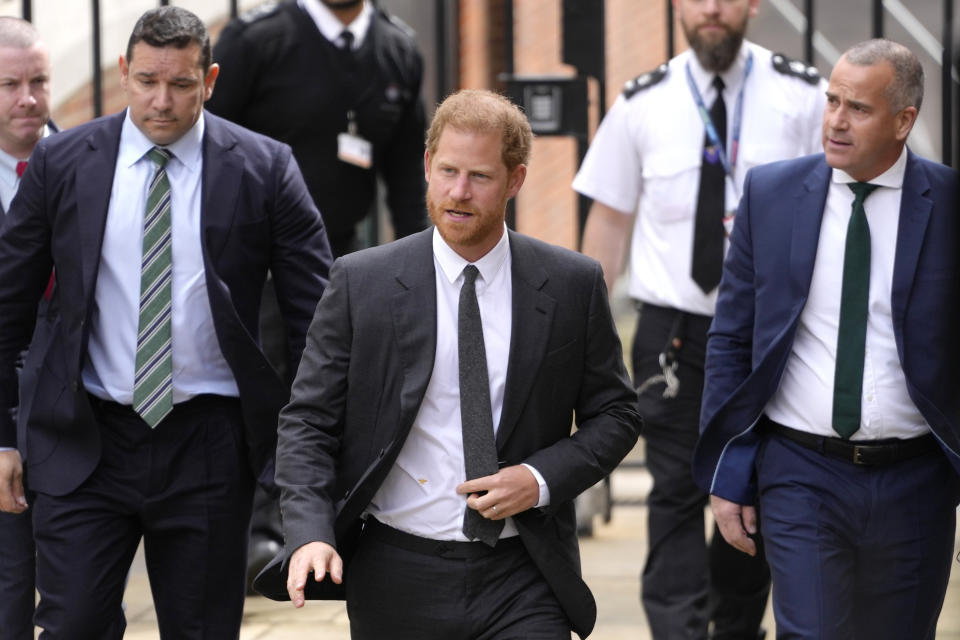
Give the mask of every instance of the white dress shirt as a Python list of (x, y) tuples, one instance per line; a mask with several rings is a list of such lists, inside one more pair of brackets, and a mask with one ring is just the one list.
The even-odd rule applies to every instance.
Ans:
[[(704, 69), (689, 49), (669, 61), (665, 77), (627, 97), (621, 93), (601, 123), (573, 183), (574, 190), (634, 218), (629, 254), (629, 296), (647, 303), (712, 317), (716, 301), (716, 290), (705, 294), (691, 277), (694, 228), (704, 140), (704, 127), (686, 77), (687, 64), (705, 105), (712, 105), (718, 94), (712, 83), (715, 74)], [(822, 151), (820, 128), (824, 107), (826, 82), (813, 83), (775, 70), (771, 51), (745, 40), (732, 66), (722, 74), (727, 115), (728, 143), (732, 140), (737, 99), (743, 87), (742, 130), (733, 179), (726, 179), (725, 207), (730, 215), (736, 210), (746, 173), (753, 166)], [(747, 58), (754, 54), (750, 75), (745, 77)]]
[(361, 47), (365, 39), (373, 17), (373, 9), (369, 2), (365, 2), (362, 10), (350, 24), (345, 26), (328, 7), (318, 0), (299, 0), (299, 4), (312, 18), (321, 34), (328, 40), (338, 46), (342, 46), (342, 34), (344, 30), (349, 30), (353, 36), (352, 49), (355, 50)]
[[(17, 158), (0, 149), (0, 203), (4, 212), (9, 211), (10, 205), (19, 187), (20, 179), (16, 172), (16, 167), (19, 161)], [(45, 137), (51, 133), (49, 127), (45, 125), (43, 137)]]
[[(138, 325), (143, 222), (148, 186), (157, 166), (145, 154), (154, 146), (132, 122), (128, 112), (122, 127), (119, 149), (106, 220), (97, 279), (87, 361), (83, 373), (84, 386), (95, 395), (127, 405), (132, 405)], [(221, 352), (215, 330), (207, 292), (201, 241), (201, 210), (203, 114), (183, 137), (166, 147), (173, 155), (166, 167), (171, 193), (172, 259), (172, 336), (173, 398), (174, 404), (205, 393), (237, 397), (239, 393), (234, 377)]]
[[(462, 270), (469, 264), (446, 244), (435, 229), (433, 235), (433, 243), (437, 296), (437, 329), (435, 358), (431, 377), (415, 421), (394, 465), (366, 511), (391, 527), (426, 538), (466, 541), (462, 528), (467, 496), (456, 494), (456, 487), (466, 479), (463, 449), (459, 394), (458, 319), (459, 295), (463, 280)], [(508, 236), (505, 231), (500, 241), (493, 249), (474, 264), (479, 271), (476, 287), (486, 353), (494, 434), (498, 431), (503, 404), (512, 328), (512, 272)], [(549, 504), (549, 494), (542, 475), (526, 464), (540, 484), (540, 507)], [(511, 517), (506, 519), (501, 538), (518, 534)]]
[[(808, 300), (801, 314), (794, 343), (778, 390), (766, 407), (766, 413), (772, 420), (793, 428), (824, 436), (837, 436), (832, 426), (832, 404), (840, 310), (843, 265), (847, 226), (852, 213), (853, 194), (848, 185), (856, 181), (840, 169), (834, 169), (825, 207)], [(891, 296), (902, 191), (907, 155), (906, 147), (893, 167), (869, 182), (880, 186), (865, 199), (864, 206), (870, 230), (871, 244), (870, 282), (860, 428), (850, 439), (913, 438), (930, 431), (929, 426), (909, 397), (896, 346), (891, 310)]]

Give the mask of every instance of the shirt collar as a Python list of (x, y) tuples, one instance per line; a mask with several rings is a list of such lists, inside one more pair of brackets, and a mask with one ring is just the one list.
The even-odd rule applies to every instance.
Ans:
[[(0, 179), (11, 188), (16, 185), (17, 178), (16, 169), (19, 160), (10, 154), (0, 148)], [(42, 138), (46, 137), (52, 133), (49, 126), (45, 124)]]
[[(900, 155), (893, 165), (880, 175), (870, 180), (869, 183), (884, 187), (896, 189), (901, 189), (904, 181), (906, 164), (908, 152), (905, 144)], [(849, 184), (857, 181), (847, 173), (840, 169), (834, 168), (832, 174), (832, 181), (841, 184)]]
[(752, 44), (744, 40), (736, 57), (730, 67), (722, 73), (717, 73), (709, 71), (702, 67), (696, 55), (692, 49), (688, 49), (687, 53), (691, 71), (694, 81), (703, 98), (704, 102), (708, 107), (713, 101), (715, 92), (712, 86), (714, 77), (719, 75), (723, 81), (727, 91), (738, 89), (743, 80), (748, 56), (751, 50)]
[(454, 251), (442, 238), (438, 230), (434, 227), (433, 238), (433, 249), (435, 258), (447, 280), (452, 284), (460, 277), (465, 266), (472, 264), (476, 266), (484, 283), (490, 283), (506, 262), (510, 254), (509, 249), (508, 233), (504, 224), (504, 232), (498, 243), (486, 254), (476, 262), (470, 263)]
[(298, 0), (298, 4), (310, 15), (322, 35), (331, 42), (336, 43), (343, 31), (348, 29), (353, 35), (353, 42), (352, 49), (357, 49), (362, 46), (372, 21), (373, 9), (369, 2), (364, 1), (363, 8), (360, 13), (350, 24), (345, 27), (342, 22), (338, 19), (328, 7), (318, 0)]
[[(202, 144), (205, 127), (204, 115), (202, 111), (197, 121), (179, 140), (163, 147), (169, 150), (178, 161), (191, 171), (200, 171), (202, 159)], [(142, 159), (150, 149), (157, 145), (150, 141), (134, 124), (128, 108), (121, 130), (118, 161), (120, 166), (129, 167)]]
[(12, 188), (16, 183), (17, 178), (16, 171), (17, 159), (8, 153), (0, 149), (0, 179), (7, 185)]

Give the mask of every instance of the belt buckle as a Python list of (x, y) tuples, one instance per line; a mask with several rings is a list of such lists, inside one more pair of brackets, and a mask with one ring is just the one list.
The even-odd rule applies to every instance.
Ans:
[(853, 462), (855, 465), (866, 466), (871, 466), (877, 463), (865, 457), (872, 451), (874, 451), (878, 448), (874, 445), (853, 445)]

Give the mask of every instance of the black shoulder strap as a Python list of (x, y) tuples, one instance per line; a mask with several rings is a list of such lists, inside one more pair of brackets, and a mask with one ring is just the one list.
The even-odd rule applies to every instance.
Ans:
[(660, 82), (667, 76), (668, 70), (667, 64), (662, 64), (654, 70), (642, 74), (626, 82), (622, 91), (625, 98), (629, 99), (639, 92), (652, 86)]
[(775, 70), (782, 74), (798, 78), (812, 85), (816, 85), (820, 80), (820, 75), (816, 67), (808, 65), (804, 62), (800, 60), (792, 59), (781, 53), (775, 53), (772, 57), (772, 64)]

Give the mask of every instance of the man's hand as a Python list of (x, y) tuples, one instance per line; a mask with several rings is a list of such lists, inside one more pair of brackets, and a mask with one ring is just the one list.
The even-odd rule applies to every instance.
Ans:
[(22, 513), (28, 508), (22, 480), (22, 462), (18, 450), (0, 451), (0, 511), (12, 513)]
[(733, 547), (751, 556), (755, 556), (757, 552), (756, 543), (748, 537), (748, 533), (752, 535), (757, 533), (757, 518), (755, 506), (747, 505), (740, 505), (711, 494), (710, 504), (715, 520), (724, 539)]
[(467, 481), (457, 486), (457, 493), (468, 495), (467, 506), (478, 511), (485, 519), (500, 520), (534, 507), (539, 500), (539, 484), (529, 469), (521, 464), (500, 469), (496, 474)]
[(329, 571), (331, 581), (341, 585), (343, 568), (342, 560), (334, 548), (326, 543), (317, 541), (303, 545), (294, 552), (289, 562), (287, 584), (288, 593), (293, 604), (297, 608), (304, 606), (304, 592), (309, 572), (313, 573), (315, 582), (321, 582)]

